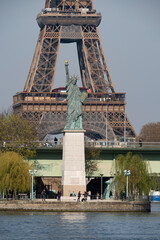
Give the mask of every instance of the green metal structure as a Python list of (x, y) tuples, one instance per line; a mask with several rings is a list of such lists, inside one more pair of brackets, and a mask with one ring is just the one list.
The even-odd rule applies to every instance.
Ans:
[[(128, 153), (126, 152), (132, 152), (132, 154), (138, 154), (142, 156), (144, 160), (148, 161), (152, 173), (156, 173), (160, 174), (160, 149), (158, 148), (105, 148), (101, 148), (101, 151), (100, 156), (98, 160), (98, 170), (91, 176), (86, 176), (89, 177), (100, 177), (100, 174), (103, 174), (103, 177), (111, 177), (114, 160), (119, 154), (123, 154), (124, 155)], [(31, 161), (36, 160), (38, 160), (37, 161), (41, 167), (42, 168), (37, 171), (37, 176), (42, 177), (61, 177), (62, 175), (62, 148), (54, 147), (56, 148), (40, 148), (36, 150), (37, 154), (35, 159), (30, 159)]]

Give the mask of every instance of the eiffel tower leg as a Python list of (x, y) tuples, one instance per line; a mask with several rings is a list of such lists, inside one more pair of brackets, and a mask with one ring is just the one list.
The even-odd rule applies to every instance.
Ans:
[(77, 44), (77, 49), (79, 61), (79, 65), (81, 74), (82, 85), (86, 88), (88, 88), (88, 83), (87, 85), (88, 81), (87, 83), (88, 76), (88, 72), (86, 68), (85, 67), (86, 65), (84, 61), (84, 54), (82, 46), (82, 41), (78, 41)]
[(31, 65), (30, 70), (28, 75), (27, 80), (25, 84), (24, 91), (25, 91), (29, 92), (31, 88), (31, 80), (33, 79), (32, 75), (34, 71), (35, 67), (36, 65), (37, 67), (39, 57), (40, 55), (40, 50), (42, 46), (43, 42), (43, 38), (45, 30), (46, 29), (44, 29), (40, 31), (36, 47), (35, 51)]
[[(82, 26), (82, 47), (83, 63), (87, 72), (86, 74), (88, 79), (87, 85), (92, 91), (93, 92), (115, 92), (111, 77), (109, 73), (108, 67), (105, 59), (101, 44), (100, 39), (97, 28), (93, 26)], [(79, 56), (81, 55), (79, 52)]]
[(54, 26), (46, 25), (42, 31), (40, 33), (37, 44), (30, 70), (24, 90), (24, 91), (31, 92), (51, 92), (53, 87), (56, 68), (57, 59), (59, 50), (60, 43), (61, 27), (59, 26)]

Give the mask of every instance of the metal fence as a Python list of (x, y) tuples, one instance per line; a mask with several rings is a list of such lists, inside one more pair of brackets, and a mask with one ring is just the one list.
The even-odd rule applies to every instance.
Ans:
[[(88, 141), (85, 141), (85, 147), (89, 147), (106, 148), (134, 148), (132, 149), (137, 148), (143, 149), (146, 148), (160, 149), (160, 142), (130, 142), (112, 141), (97, 141), (92, 140)], [(57, 142), (51, 141), (38, 141), (34, 142), (26, 143), (21, 144), (16, 142), (0, 142), (0, 148), (37, 148), (35, 149), (42, 148), (62, 148), (63, 144), (64, 143), (59, 140)]]
[(84, 144), (88, 147), (92, 147), (109, 148), (160, 148), (160, 142), (129, 142), (113, 141), (88, 141)]

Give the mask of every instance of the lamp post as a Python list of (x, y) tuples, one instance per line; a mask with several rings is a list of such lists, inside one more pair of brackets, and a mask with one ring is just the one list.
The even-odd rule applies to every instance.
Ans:
[(126, 113), (124, 113), (124, 144), (126, 144)]
[(103, 180), (102, 182), (103, 178), (103, 174), (100, 174), (101, 178), (101, 199), (102, 201), (102, 197), (103, 187)]
[(106, 146), (108, 146), (108, 109), (107, 105), (108, 103), (111, 99), (112, 98), (108, 97), (105, 99), (107, 100), (106, 105)]
[(31, 185), (32, 183), (31, 192), (31, 199), (33, 202), (33, 175), (34, 177), (37, 171), (38, 170), (35, 170), (31, 171), (33, 170), (29, 170), (29, 173), (31, 177)]
[(129, 177), (131, 173), (130, 170), (124, 170), (124, 174), (126, 177), (126, 197), (128, 200), (128, 175)]
[(107, 115), (108, 117), (107, 108), (107, 102), (106, 104), (106, 146), (108, 146), (108, 122)]

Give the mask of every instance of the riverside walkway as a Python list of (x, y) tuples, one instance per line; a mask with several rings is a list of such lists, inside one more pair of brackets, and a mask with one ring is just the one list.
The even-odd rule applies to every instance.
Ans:
[(0, 201), (0, 211), (28, 211), (49, 212), (150, 212), (151, 210), (151, 205), (149, 201), (131, 201), (109, 200), (94, 200), (83, 202), (78, 202), (74, 200), (66, 200), (66, 199), (61, 201), (53, 200), (47, 200), (43, 203), (42, 200), (26, 201), (19, 200), (5, 201), (6, 200)]

